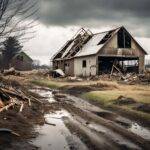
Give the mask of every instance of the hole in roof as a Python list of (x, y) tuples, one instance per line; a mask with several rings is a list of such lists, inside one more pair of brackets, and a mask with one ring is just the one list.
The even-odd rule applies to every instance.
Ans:
[(98, 44), (99, 45), (103, 44), (108, 41), (111, 37), (113, 32), (113, 29), (111, 32), (110, 30)]

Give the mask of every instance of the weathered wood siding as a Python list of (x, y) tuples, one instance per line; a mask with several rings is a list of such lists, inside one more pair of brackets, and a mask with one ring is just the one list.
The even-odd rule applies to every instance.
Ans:
[(65, 74), (70, 76), (74, 76), (74, 59), (69, 59), (71, 60), (66, 60), (65, 63), (65, 68), (64, 66), (65, 69), (64, 70)]
[(28, 71), (33, 69), (33, 67), (32, 62), (24, 60), (25, 61), (20, 61), (16, 59), (14, 59), (13, 61), (12, 59), (11, 66), (12, 68), (13, 66), (16, 70), (23, 71)]
[(97, 55), (97, 57), (100, 56), (117, 56), (132, 57), (138, 57), (139, 59), (139, 72), (143, 72), (145, 69), (145, 61), (144, 63), (145, 58), (145, 54), (139, 45), (132, 39), (131, 40), (131, 48), (118, 48), (117, 39), (117, 34), (103, 47)]
[(131, 48), (118, 48), (117, 39), (117, 33), (106, 45), (102, 48), (98, 54), (98, 55), (115, 56), (115, 55), (118, 56), (134, 56), (141, 57), (139, 56), (144, 55), (144, 53), (140, 47), (138, 45), (132, 38), (131, 41)]
[(70, 76), (74, 76), (74, 59), (70, 59), (68, 60), (57, 60), (53, 62), (53, 67), (54, 71), (56, 69), (62, 69), (60, 70), (64, 71), (65, 74), (69, 76), (70, 74)]
[[(74, 75), (77, 76), (90, 76), (94, 75), (92, 76), (96, 75), (96, 57), (94, 56), (87, 56), (85, 57), (75, 58), (74, 61)], [(85, 59), (86, 61), (86, 66), (87, 67), (83, 68), (82, 64)]]

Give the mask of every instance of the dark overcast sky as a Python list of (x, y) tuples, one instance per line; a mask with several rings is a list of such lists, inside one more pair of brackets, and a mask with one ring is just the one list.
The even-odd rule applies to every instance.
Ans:
[(150, 0), (40, 0), (40, 21), (46, 25), (63, 26), (75, 25), (78, 26), (94, 27), (113, 26), (118, 26), (123, 25), (130, 29), (135, 36), (150, 37)]
[(31, 57), (35, 59), (39, 59), (43, 64), (49, 64), (49, 60), (52, 55), (57, 52), (64, 43), (68, 40), (78, 31), (80, 27), (88, 27), (93, 33), (98, 32), (109, 29), (115, 27), (121, 26), (125, 26), (128, 30), (138, 41), (145, 50), (150, 53), (150, 44), (149, 46), (150, 40), (150, 0), (36, 0), (39, 1), (39, 5), (39, 15), (38, 13), (40, 23), (36, 28), (37, 32), (36, 33), (36, 37), (32, 39), (27, 43), (25, 45), (24, 49), (26, 49), (28, 53)]

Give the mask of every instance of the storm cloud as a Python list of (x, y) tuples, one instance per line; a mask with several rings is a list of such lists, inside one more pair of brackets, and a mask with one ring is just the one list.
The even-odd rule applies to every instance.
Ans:
[(149, 33), (150, 27), (150, 8), (149, 10), (150, 4), (150, 0), (41, 0), (40, 5), (40, 9), (39, 13), (40, 17), (40, 21), (46, 25), (61, 26), (67, 26), (71, 25), (80, 26), (93, 27), (114, 26), (118, 26), (123, 25), (130, 29), (136, 36), (141, 36), (150, 37), (150, 31)]

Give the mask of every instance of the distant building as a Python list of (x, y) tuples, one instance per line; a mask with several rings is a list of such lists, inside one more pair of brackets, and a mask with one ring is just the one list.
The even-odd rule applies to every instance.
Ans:
[(83, 29), (79, 32), (60, 49), (60, 51), (55, 54), (52, 59), (53, 65), (53, 69), (62, 69), (65, 73), (66, 75), (77, 76), (85, 76), (98, 75), (104, 73), (111, 73), (112, 67), (114, 63), (115, 63), (119, 64), (120, 68), (120, 70), (125, 70), (124, 68), (131, 71), (135, 70), (137, 72), (142, 73), (145, 69), (144, 60), (145, 62), (145, 55), (147, 55), (147, 53), (140, 45), (123, 26), (115, 29), (108, 31), (95, 34), (88, 30)]
[(14, 56), (11, 61), (11, 67), (13, 67), (17, 70), (22, 71), (27, 71), (32, 70), (33, 62), (33, 61), (26, 53), (22, 51), (22, 52), (19, 53)]

